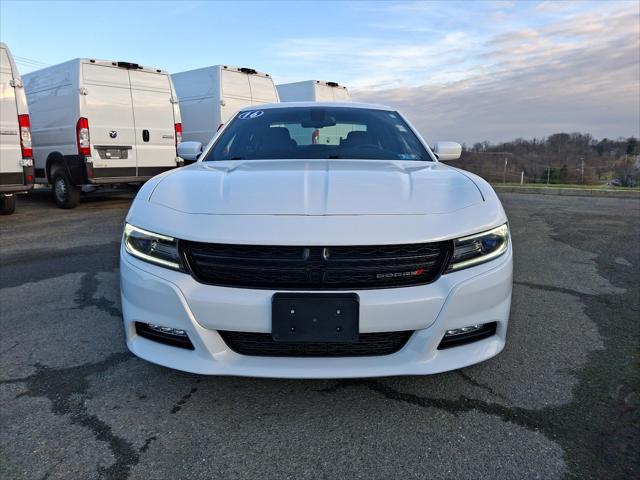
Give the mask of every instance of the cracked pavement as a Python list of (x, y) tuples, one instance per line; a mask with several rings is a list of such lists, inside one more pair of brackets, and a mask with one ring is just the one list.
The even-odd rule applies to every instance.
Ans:
[(510, 221), (515, 252), (514, 294), (507, 348), (496, 358), (462, 370), (433, 376), (351, 380), (285, 380), (197, 376), (167, 369), (139, 360), (127, 351), (121, 325), (118, 280), (118, 248), (122, 222), (134, 193), (91, 194), (73, 211), (58, 210), (43, 191), (19, 198), (16, 215), (0, 218), (0, 402), (0, 477), (9, 479), (288, 478), (390, 478), (477, 479), (632, 478), (640, 476), (640, 267), (640, 204), (637, 200), (501, 194)]

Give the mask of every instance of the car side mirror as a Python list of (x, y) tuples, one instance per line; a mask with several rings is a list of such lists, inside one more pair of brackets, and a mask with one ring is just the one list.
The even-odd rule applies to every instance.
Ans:
[(455, 142), (437, 142), (434, 147), (433, 151), (438, 157), (439, 161), (448, 161), (455, 160), (460, 158), (462, 152), (462, 148), (460, 144)]
[(199, 157), (202, 153), (202, 149), (203, 147), (201, 142), (193, 141), (187, 141), (181, 142), (178, 146), (178, 156), (184, 160), (190, 162), (195, 162)]

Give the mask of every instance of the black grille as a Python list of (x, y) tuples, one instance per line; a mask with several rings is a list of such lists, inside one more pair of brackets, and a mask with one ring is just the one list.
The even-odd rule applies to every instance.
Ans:
[(185, 258), (195, 278), (202, 283), (245, 288), (288, 289), (313, 289), (322, 290), (387, 288), (428, 284), (438, 278), (449, 258), (451, 247), (450, 242), (399, 245), (365, 246), (306, 247), (288, 246), (262, 246), (215, 244), (182, 241)]
[(360, 334), (358, 342), (350, 344), (325, 342), (317, 343), (284, 343), (274, 342), (270, 333), (255, 333), (224, 331), (219, 332), (226, 344), (234, 351), (242, 355), (276, 357), (347, 357), (388, 355), (399, 351), (406, 343), (414, 331), (403, 331)]

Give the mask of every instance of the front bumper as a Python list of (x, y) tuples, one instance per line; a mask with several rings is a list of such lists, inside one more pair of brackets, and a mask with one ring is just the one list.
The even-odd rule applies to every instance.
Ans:
[[(273, 357), (244, 356), (232, 351), (216, 331), (271, 332), (271, 298), (275, 291), (218, 287), (200, 284), (190, 276), (140, 261), (121, 249), (121, 287), (123, 316), (128, 348), (137, 356), (160, 365), (199, 374), (292, 378), (335, 378), (430, 374), (461, 368), (493, 357), (504, 348), (510, 308), (512, 285), (512, 245), (506, 254), (491, 262), (442, 276), (432, 284), (414, 287), (356, 291), (360, 298), (360, 333), (409, 330), (415, 331), (404, 347), (395, 353), (383, 356), (327, 358)], [(186, 331), (195, 349), (187, 350), (146, 339), (136, 334), (135, 322), (153, 323)], [(491, 337), (464, 345), (442, 350), (437, 348), (447, 330), (475, 324), (497, 322), (497, 333)]]

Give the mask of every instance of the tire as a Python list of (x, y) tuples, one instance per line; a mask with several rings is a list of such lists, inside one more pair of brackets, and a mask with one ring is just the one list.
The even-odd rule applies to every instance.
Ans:
[(14, 213), (16, 205), (16, 199), (15, 195), (0, 195), (0, 215), (9, 215)]
[(54, 201), (58, 207), (65, 209), (71, 209), (76, 207), (80, 200), (80, 190), (77, 186), (73, 185), (65, 169), (60, 166), (54, 166), (52, 170), (52, 193)]

